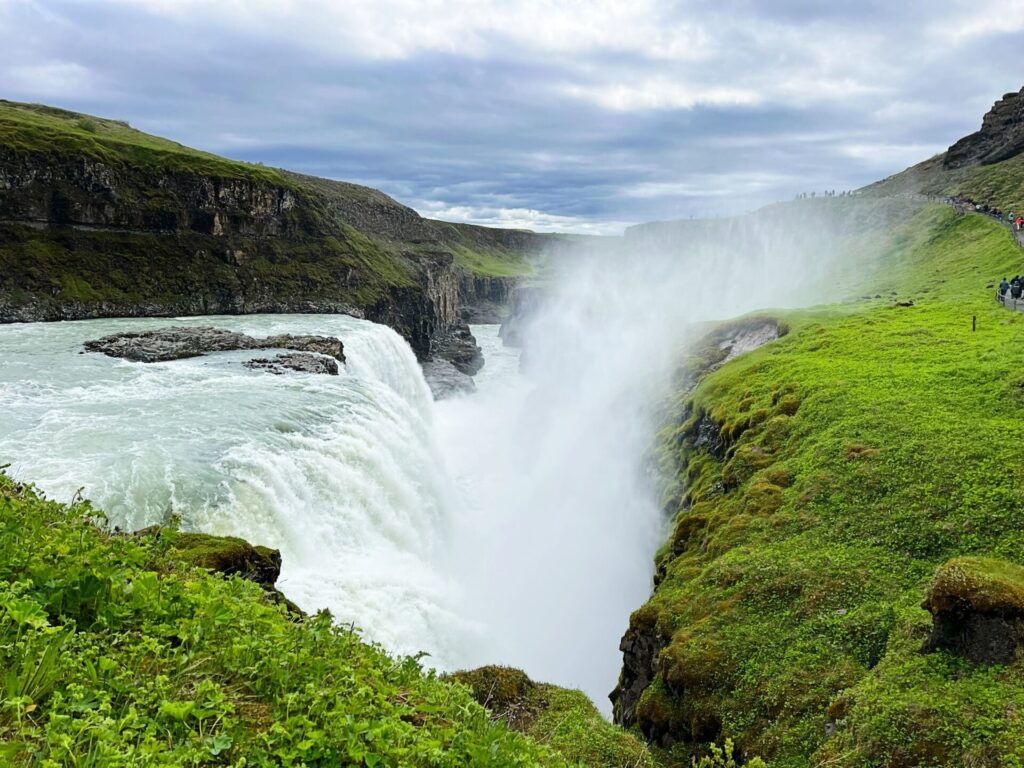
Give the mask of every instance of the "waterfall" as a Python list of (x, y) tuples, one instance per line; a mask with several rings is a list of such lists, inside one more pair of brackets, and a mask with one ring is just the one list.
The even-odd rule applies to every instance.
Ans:
[(305, 610), (330, 609), (338, 621), (355, 624), (369, 638), (399, 653), (430, 652), (432, 663), (449, 667), (458, 661), (472, 625), (456, 613), (458, 590), (447, 569), (454, 494), (433, 435), (433, 403), (417, 362), (407, 343), (388, 327), (341, 316), (250, 316), (178, 319), (172, 323), (213, 325), (260, 336), (282, 333), (327, 333), (343, 339), (347, 360), (339, 376), (275, 375), (245, 369), (241, 364), (252, 353), (234, 352), (165, 363), (143, 364), (78, 353), (82, 341), (120, 330), (165, 327), (167, 320), (110, 320), (0, 326), (3, 365), (0, 369), (0, 463), (10, 462), (15, 476), (34, 482), (54, 498), (68, 501), (79, 488), (120, 527), (132, 530), (178, 516), (186, 529), (240, 537), (282, 550), (281, 590)]

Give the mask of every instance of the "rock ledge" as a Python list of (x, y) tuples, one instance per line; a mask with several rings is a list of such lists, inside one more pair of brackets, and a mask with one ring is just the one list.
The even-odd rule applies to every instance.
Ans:
[[(264, 367), (276, 373), (282, 372), (281, 368), (337, 374), (337, 362), (345, 362), (343, 343), (338, 338), (324, 336), (283, 334), (264, 338), (255, 338), (245, 334), (207, 326), (191, 327), (172, 327), (151, 331), (120, 333), (85, 342), (84, 349), (113, 357), (148, 363), (174, 360), (202, 356), (209, 353), (235, 350), (286, 349), (303, 355), (279, 355), (276, 360), (261, 360), (259, 365), (249, 367)], [(315, 355), (321, 355), (334, 359), (321, 361)]]

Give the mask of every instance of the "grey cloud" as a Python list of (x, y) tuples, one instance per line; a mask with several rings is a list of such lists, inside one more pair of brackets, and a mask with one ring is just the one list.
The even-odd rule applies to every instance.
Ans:
[[(228, 156), (374, 185), (425, 211), (458, 209), (492, 222), (500, 209), (531, 209), (566, 227), (740, 211), (808, 189), (851, 188), (898, 170), (913, 161), (976, 128), (985, 109), (1003, 92), (1021, 86), (1019, 43), (999, 31), (955, 45), (935, 46), (922, 20), (938, 15), (933, 4), (756, 2), (665, 4), (664, 13), (699, 25), (717, 42), (707, 60), (667, 61), (638, 49), (541, 54), (490, 34), (485, 56), (418, 52), (407, 58), (377, 60), (308, 48), (301, 37), (257, 37), (225, 25), (160, 18), (120, 4), (0, 1), (0, 47), (9, 52), (0, 65), (5, 98), (42, 101), (131, 121), (135, 126)], [(740, 88), (757, 94), (753, 104), (698, 103), (690, 108), (616, 109), (565, 94), (565, 83), (599, 90), (619, 81), (632, 86), (654, 81), (659, 87)], [(54, 61), (74, 65), (89, 76), (92, 88), (41, 82), (13, 69), (13, 62), (42, 71)], [(823, 41), (846, 45), (849, 52), (821, 50)]]

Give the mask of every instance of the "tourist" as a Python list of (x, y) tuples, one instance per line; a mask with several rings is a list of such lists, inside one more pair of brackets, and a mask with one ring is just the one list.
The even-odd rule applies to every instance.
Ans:
[(1010, 285), (1005, 276), (999, 284), (999, 292), (1000, 296), (1005, 296), (1010, 287)]

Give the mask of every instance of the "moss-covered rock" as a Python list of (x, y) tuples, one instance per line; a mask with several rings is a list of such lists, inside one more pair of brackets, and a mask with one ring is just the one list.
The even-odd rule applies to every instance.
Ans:
[(240, 538), (216, 536), (198, 533), (174, 532), (170, 539), (169, 554), (191, 564), (229, 576), (238, 576), (259, 584), (268, 589), (273, 588), (279, 576), (282, 561), (280, 551), (263, 546), (255, 546)]
[(584, 693), (552, 685), (534, 682), (521, 670), (503, 666), (485, 666), (472, 670), (455, 672), (447, 677), (469, 688), (474, 698), (491, 711), (493, 717), (506, 723), (513, 729), (530, 736), (560, 753), (570, 764), (598, 768), (653, 768), (655, 764), (645, 745), (633, 735), (607, 722)]
[(1018, 650), (1024, 642), (1024, 568), (1006, 561), (977, 557), (961, 557), (947, 562), (937, 571), (923, 606), (933, 614), (933, 630), (925, 645), (925, 650), (947, 649), (976, 662), (1009, 663), (1015, 659)]

